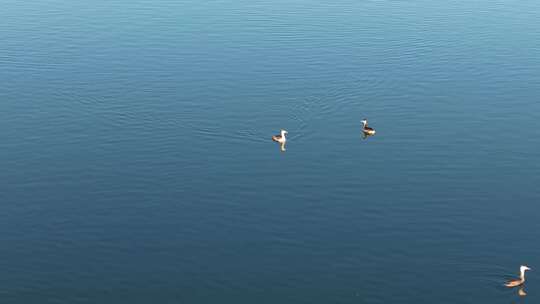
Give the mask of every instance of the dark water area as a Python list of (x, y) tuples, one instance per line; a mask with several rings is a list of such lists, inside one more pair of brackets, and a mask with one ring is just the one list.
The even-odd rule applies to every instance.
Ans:
[[(540, 122), (540, 1), (317, 0), (233, 1), (156, 0), (132, 1), (5, 0), (0, 11), (0, 203), (0, 298), (3, 303), (533, 303), (540, 302)], [(517, 276), (521, 264), (532, 266), (525, 285), (526, 297), (502, 286), (506, 279)], [(290, 132), (285, 153), (269, 138), (283, 128)], [(360, 120), (366, 117), (378, 134), (363, 140)]]

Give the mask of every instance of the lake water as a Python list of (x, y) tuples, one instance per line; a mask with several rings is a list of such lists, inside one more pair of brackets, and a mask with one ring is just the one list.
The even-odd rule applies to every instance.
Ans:
[[(0, 12), (0, 202), (0, 297), (2, 303), (540, 303), (540, 76), (540, 1), (483, 0), (336, 0), (239, 0), (33, 1), (3, 0)], [(516, 274), (521, 264), (531, 265), (524, 298), (501, 284)], [(285, 153), (269, 138), (283, 128), (290, 133)], [(367, 117), (378, 134), (363, 140), (360, 120)]]

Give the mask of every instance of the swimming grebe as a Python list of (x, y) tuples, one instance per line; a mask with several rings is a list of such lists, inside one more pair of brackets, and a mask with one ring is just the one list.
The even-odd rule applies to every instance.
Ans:
[(288, 134), (288, 132), (287, 131), (282, 129), (280, 135), (276, 135), (272, 136), (272, 140), (276, 142), (280, 143), (281, 151), (285, 151), (286, 138), (286, 134)]
[(530, 270), (532, 269), (526, 266), (521, 266), (520, 269), (520, 279), (515, 280), (511, 280), (506, 283), (505, 286), (510, 288), (522, 285), (525, 281), (525, 271)]
[(368, 124), (367, 119), (365, 119), (361, 121), (363, 124), (363, 131), (365, 135), (373, 135), (377, 132), (373, 129), (374, 128), (368, 127)]

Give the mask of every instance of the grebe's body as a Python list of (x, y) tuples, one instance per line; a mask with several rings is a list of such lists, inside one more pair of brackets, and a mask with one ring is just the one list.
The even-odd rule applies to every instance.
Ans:
[(276, 142), (280, 143), (281, 151), (285, 151), (285, 145), (287, 140), (285, 135), (289, 133), (287, 131), (282, 129), (280, 135), (276, 135), (272, 136), (272, 140)]
[(520, 269), (520, 278), (515, 280), (511, 280), (506, 283), (505, 282), (505, 286), (510, 288), (520, 286), (524, 284), (525, 280), (525, 271), (530, 270), (531, 270), (529, 267), (525, 266), (521, 266)]
[(367, 126), (369, 125), (368, 124), (367, 119), (363, 119), (365, 120), (362, 120), (363, 125), (363, 129), (362, 130), (365, 136), (366, 135), (375, 135), (376, 131), (372, 128)]

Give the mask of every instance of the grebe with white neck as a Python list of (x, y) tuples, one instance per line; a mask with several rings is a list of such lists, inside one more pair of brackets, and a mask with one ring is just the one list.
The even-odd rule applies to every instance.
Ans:
[(361, 121), (363, 125), (363, 129), (362, 130), (365, 135), (375, 135), (376, 131), (373, 128), (369, 127), (368, 128), (368, 123), (367, 119), (365, 119)]
[(511, 280), (506, 283), (505, 282), (505, 286), (510, 288), (518, 286), (521, 286), (525, 281), (525, 273), (527, 270), (531, 270), (532, 269), (526, 266), (521, 266), (520, 269), (520, 278), (515, 280)]
[(289, 133), (287, 131), (282, 129), (280, 133), (280, 135), (276, 135), (272, 136), (272, 140), (276, 142), (280, 143), (280, 145), (281, 151), (285, 151), (285, 145), (287, 140), (285, 135)]

